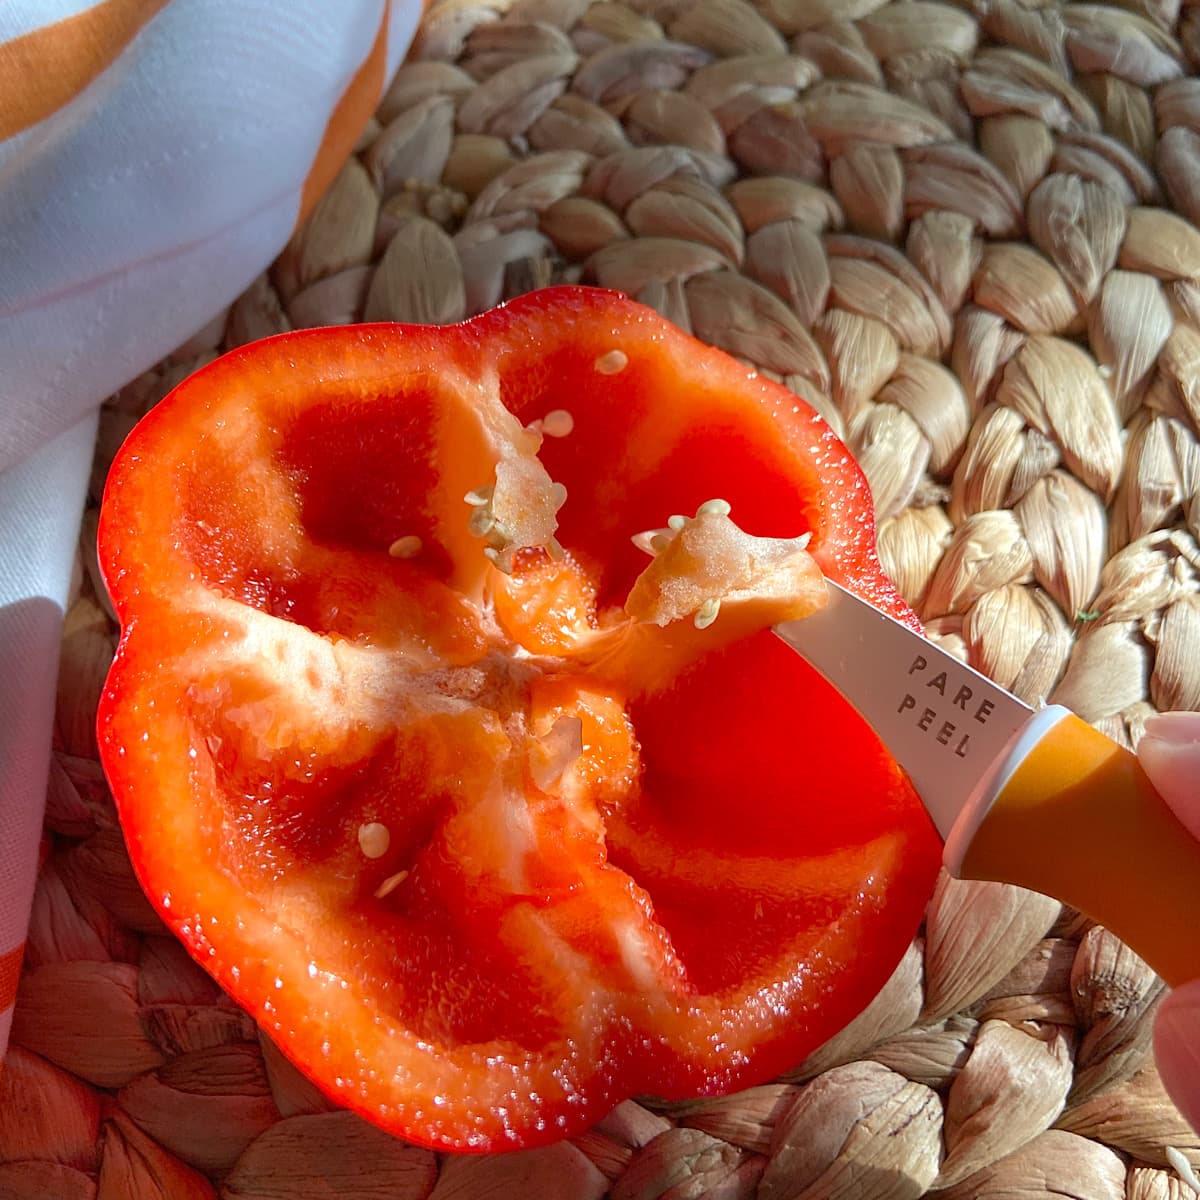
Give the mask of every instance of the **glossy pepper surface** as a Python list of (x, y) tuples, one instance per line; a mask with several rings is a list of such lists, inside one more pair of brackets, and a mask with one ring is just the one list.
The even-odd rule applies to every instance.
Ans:
[[(331, 1097), (406, 1138), (445, 1149), (490, 1150), (533, 1145), (579, 1133), (628, 1095), (690, 1096), (735, 1090), (791, 1067), (855, 1015), (887, 978), (919, 923), (941, 850), (908, 781), (858, 717), (769, 631), (775, 601), (737, 594), (684, 618), (630, 619), (648, 558), (681, 531), (728, 520), (761, 537), (793, 539), (822, 571), (904, 619), (913, 619), (878, 568), (869, 491), (850, 455), (820, 418), (788, 391), (616, 294), (570, 287), (532, 294), (456, 327), (346, 326), (287, 334), (231, 352), (184, 382), (140, 423), (112, 466), (102, 511), (99, 553), (123, 633), (99, 711), (101, 750), (137, 873), (158, 911), (195, 957)], [(706, 565), (682, 568), (701, 592)]]

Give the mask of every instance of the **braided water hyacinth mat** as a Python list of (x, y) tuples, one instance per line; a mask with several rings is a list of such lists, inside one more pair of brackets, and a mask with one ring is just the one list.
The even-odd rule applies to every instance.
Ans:
[[(288, 328), (359, 320), (454, 321), (537, 285), (580, 280), (623, 290), (792, 387), (824, 412), (851, 445), (874, 485), (884, 563), (936, 639), (1030, 701), (1059, 700), (1128, 745), (1154, 709), (1200, 708), (1200, 196), (1200, 12), (1175, 0), (1128, 0), (1112, 5), (993, 0), (956, 4), (862, 0), (443, 0), (430, 6), (417, 44), (351, 161), (277, 263), (208, 328), (106, 406), (91, 501), (120, 438), (173, 383), (223, 349)], [(77, 596), (67, 620), (46, 845), (8, 1067), (0, 1077), (0, 1196), (74, 1198), (597, 1198), (989, 1197), (1187, 1198), (1200, 1142), (1165, 1098), (1148, 1052), (1160, 982), (1110, 935), (1048, 899), (999, 886), (940, 882), (921, 935), (882, 997), (849, 1029), (786, 1078), (727, 1098), (665, 1106), (629, 1102), (575, 1142), (506, 1157), (443, 1158), (392, 1139), (326, 1104), (166, 935), (134, 881), (95, 756), (94, 707), (117, 633), (94, 570), (94, 506), (82, 541)]]

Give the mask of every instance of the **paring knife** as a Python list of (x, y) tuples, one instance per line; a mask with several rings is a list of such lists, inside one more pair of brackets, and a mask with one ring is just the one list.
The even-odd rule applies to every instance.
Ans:
[(1133, 755), (1060, 705), (1035, 710), (945, 651), (830, 580), (828, 606), (799, 621), (780, 623), (774, 631), (826, 678), (865, 719), (907, 773), (945, 842), (944, 865), (959, 878), (1007, 882), (1045, 893), (1084, 912), (1125, 941), (1171, 986), (1200, 977), (1200, 847), (1156, 793)]

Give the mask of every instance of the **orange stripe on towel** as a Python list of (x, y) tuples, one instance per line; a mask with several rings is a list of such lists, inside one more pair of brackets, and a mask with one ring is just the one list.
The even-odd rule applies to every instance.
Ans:
[(320, 144), (302, 188), (300, 208), (297, 225), (303, 222), (318, 199), (323, 195), (350, 154), (357, 140), (382, 96), (386, 72), (390, 0), (385, 0), (380, 26), (372, 47), (331, 114)]
[(107, 0), (76, 15), (64, 18), (0, 45), (0, 140), (6, 139), (39, 122), (66, 105), (118, 57), (144, 25), (170, 0)]
[(21, 972), (24, 949), (24, 943), (14, 949), (0, 956), (0, 1012), (8, 1008), (14, 1003)]

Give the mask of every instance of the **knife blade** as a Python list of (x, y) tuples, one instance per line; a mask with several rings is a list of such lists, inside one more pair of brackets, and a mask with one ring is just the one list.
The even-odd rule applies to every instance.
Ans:
[(829, 579), (829, 604), (809, 617), (775, 626), (776, 634), (811, 665), (860, 713), (904, 770), (946, 844), (945, 864), (954, 876), (1015, 884), (1051, 895), (1089, 915), (1125, 940), (1171, 985), (1200, 977), (1200, 848), (1156, 792), (1133, 755), (1060, 705), (1031, 707), (943, 649)]

